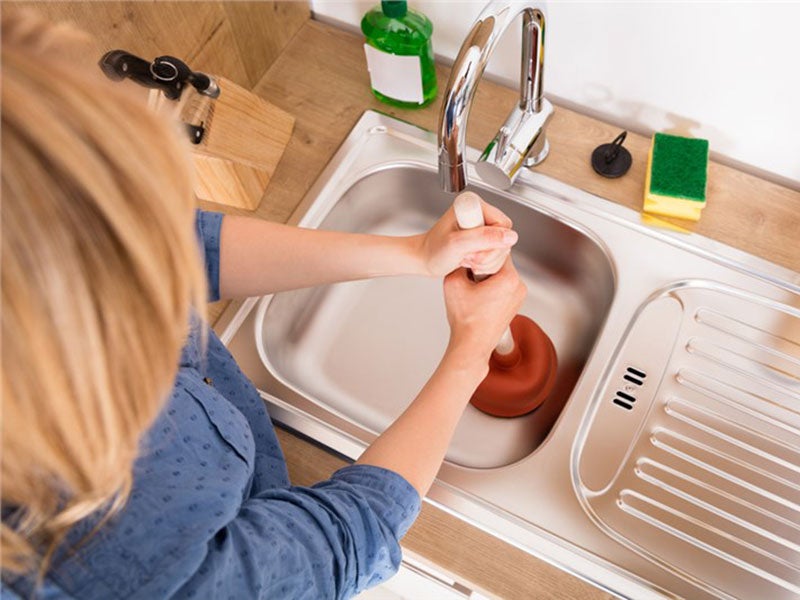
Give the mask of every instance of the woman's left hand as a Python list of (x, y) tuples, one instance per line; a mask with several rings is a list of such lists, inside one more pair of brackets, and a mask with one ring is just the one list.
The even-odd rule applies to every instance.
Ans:
[(518, 240), (518, 235), (511, 229), (512, 221), (499, 209), (481, 200), (485, 226), (467, 230), (459, 230), (452, 205), (428, 232), (419, 236), (419, 256), (424, 272), (432, 276), (445, 276), (460, 267), (470, 268), (476, 273), (494, 273), (503, 265), (512, 247)]

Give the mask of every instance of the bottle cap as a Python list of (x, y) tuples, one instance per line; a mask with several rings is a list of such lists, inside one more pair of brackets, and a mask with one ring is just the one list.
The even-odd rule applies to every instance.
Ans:
[(628, 132), (624, 131), (612, 142), (600, 145), (592, 152), (591, 161), (592, 166), (597, 173), (608, 178), (616, 178), (626, 174), (632, 163), (632, 158), (630, 152), (622, 145)]
[(407, 11), (407, 4), (406, 0), (382, 0), (381, 5), (383, 13), (390, 18), (400, 18), (406, 15)]

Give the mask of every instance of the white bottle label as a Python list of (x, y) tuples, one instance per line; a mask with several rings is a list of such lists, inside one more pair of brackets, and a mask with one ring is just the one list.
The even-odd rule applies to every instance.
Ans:
[(423, 96), (421, 60), (419, 56), (401, 56), (388, 53), (375, 48), (368, 44), (364, 44), (368, 70), (369, 70), (372, 88), (386, 96), (400, 101), (422, 103)]

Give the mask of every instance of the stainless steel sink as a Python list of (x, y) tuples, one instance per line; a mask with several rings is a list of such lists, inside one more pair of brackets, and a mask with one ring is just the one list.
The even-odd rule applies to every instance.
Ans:
[[(448, 332), (439, 279), (403, 277), (342, 284), (281, 294), (259, 306), (256, 318), (260, 334), (256, 341), (262, 361), (279, 380), (374, 434), (384, 430), (405, 408), (430, 376), (447, 344)], [(556, 388), (542, 409), (516, 419), (497, 419), (470, 406), (465, 410), (446, 459), (464, 467), (485, 468), (504, 466), (528, 456), (544, 440), (569, 397), (610, 307), (614, 280), (610, 262), (601, 247), (588, 235), (543, 213), (533, 212), (501, 195), (480, 190), (486, 200), (501, 208), (516, 222), (521, 241), (513, 256), (530, 293), (521, 312), (537, 321), (553, 340), (559, 360)], [(452, 203), (450, 195), (436, 192), (437, 174), (429, 168), (408, 165), (366, 173), (333, 204), (318, 226), (323, 229), (366, 232), (390, 235), (409, 235), (427, 231)]]
[[(497, 419), (468, 407), (428, 500), (532, 553), (621, 596), (787, 598), (800, 596), (800, 275), (699, 236), (648, 227), (636, 213), (536, 173), (526, 171), (511, 190), (502, 192), (477, 184), (474, 189), (513, 218), (520, 240), (513, 257), (530, 291), (522, 312), (537, 321), (554, 341), (559, 360), (557, 388), (539, 410), (517, 419)], [(448, 337), (439, 281), (410, 277), (341, 284), (252, 299), (223, 315), (223, 339), (262, 392), (275, 419), (353, 458), (405, 408), (435, 367)], [(363, 116), (308, 196), (294, 222), (307, 227), (404, 235), (425, 231), (453, 200), (438, 189), (434, 135), (370, 111)], [(471, 168), (469, 181), (481, 181)]]

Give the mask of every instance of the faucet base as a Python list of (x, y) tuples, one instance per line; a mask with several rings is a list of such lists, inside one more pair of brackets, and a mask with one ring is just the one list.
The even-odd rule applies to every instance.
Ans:
[(476, 170), (483, 180), (493, 186), (502, 189), (510, 188), (522, 167), (535, 165), (541, 163), (549, 153), (549, 145), (546, 137), (545, 128), (554, 111), (552, 104), (543, 97), (540, 102), (541, 107), (539, 112), (534, 112), (515, 106), (496, 136), (485, 149), (476, 166)]
[(526, 167), (533, 167), (538, 165), (544, 161), (549, 154), (550, 147), (549, 142), (543, 134), (531, 150), (522, 164)]

